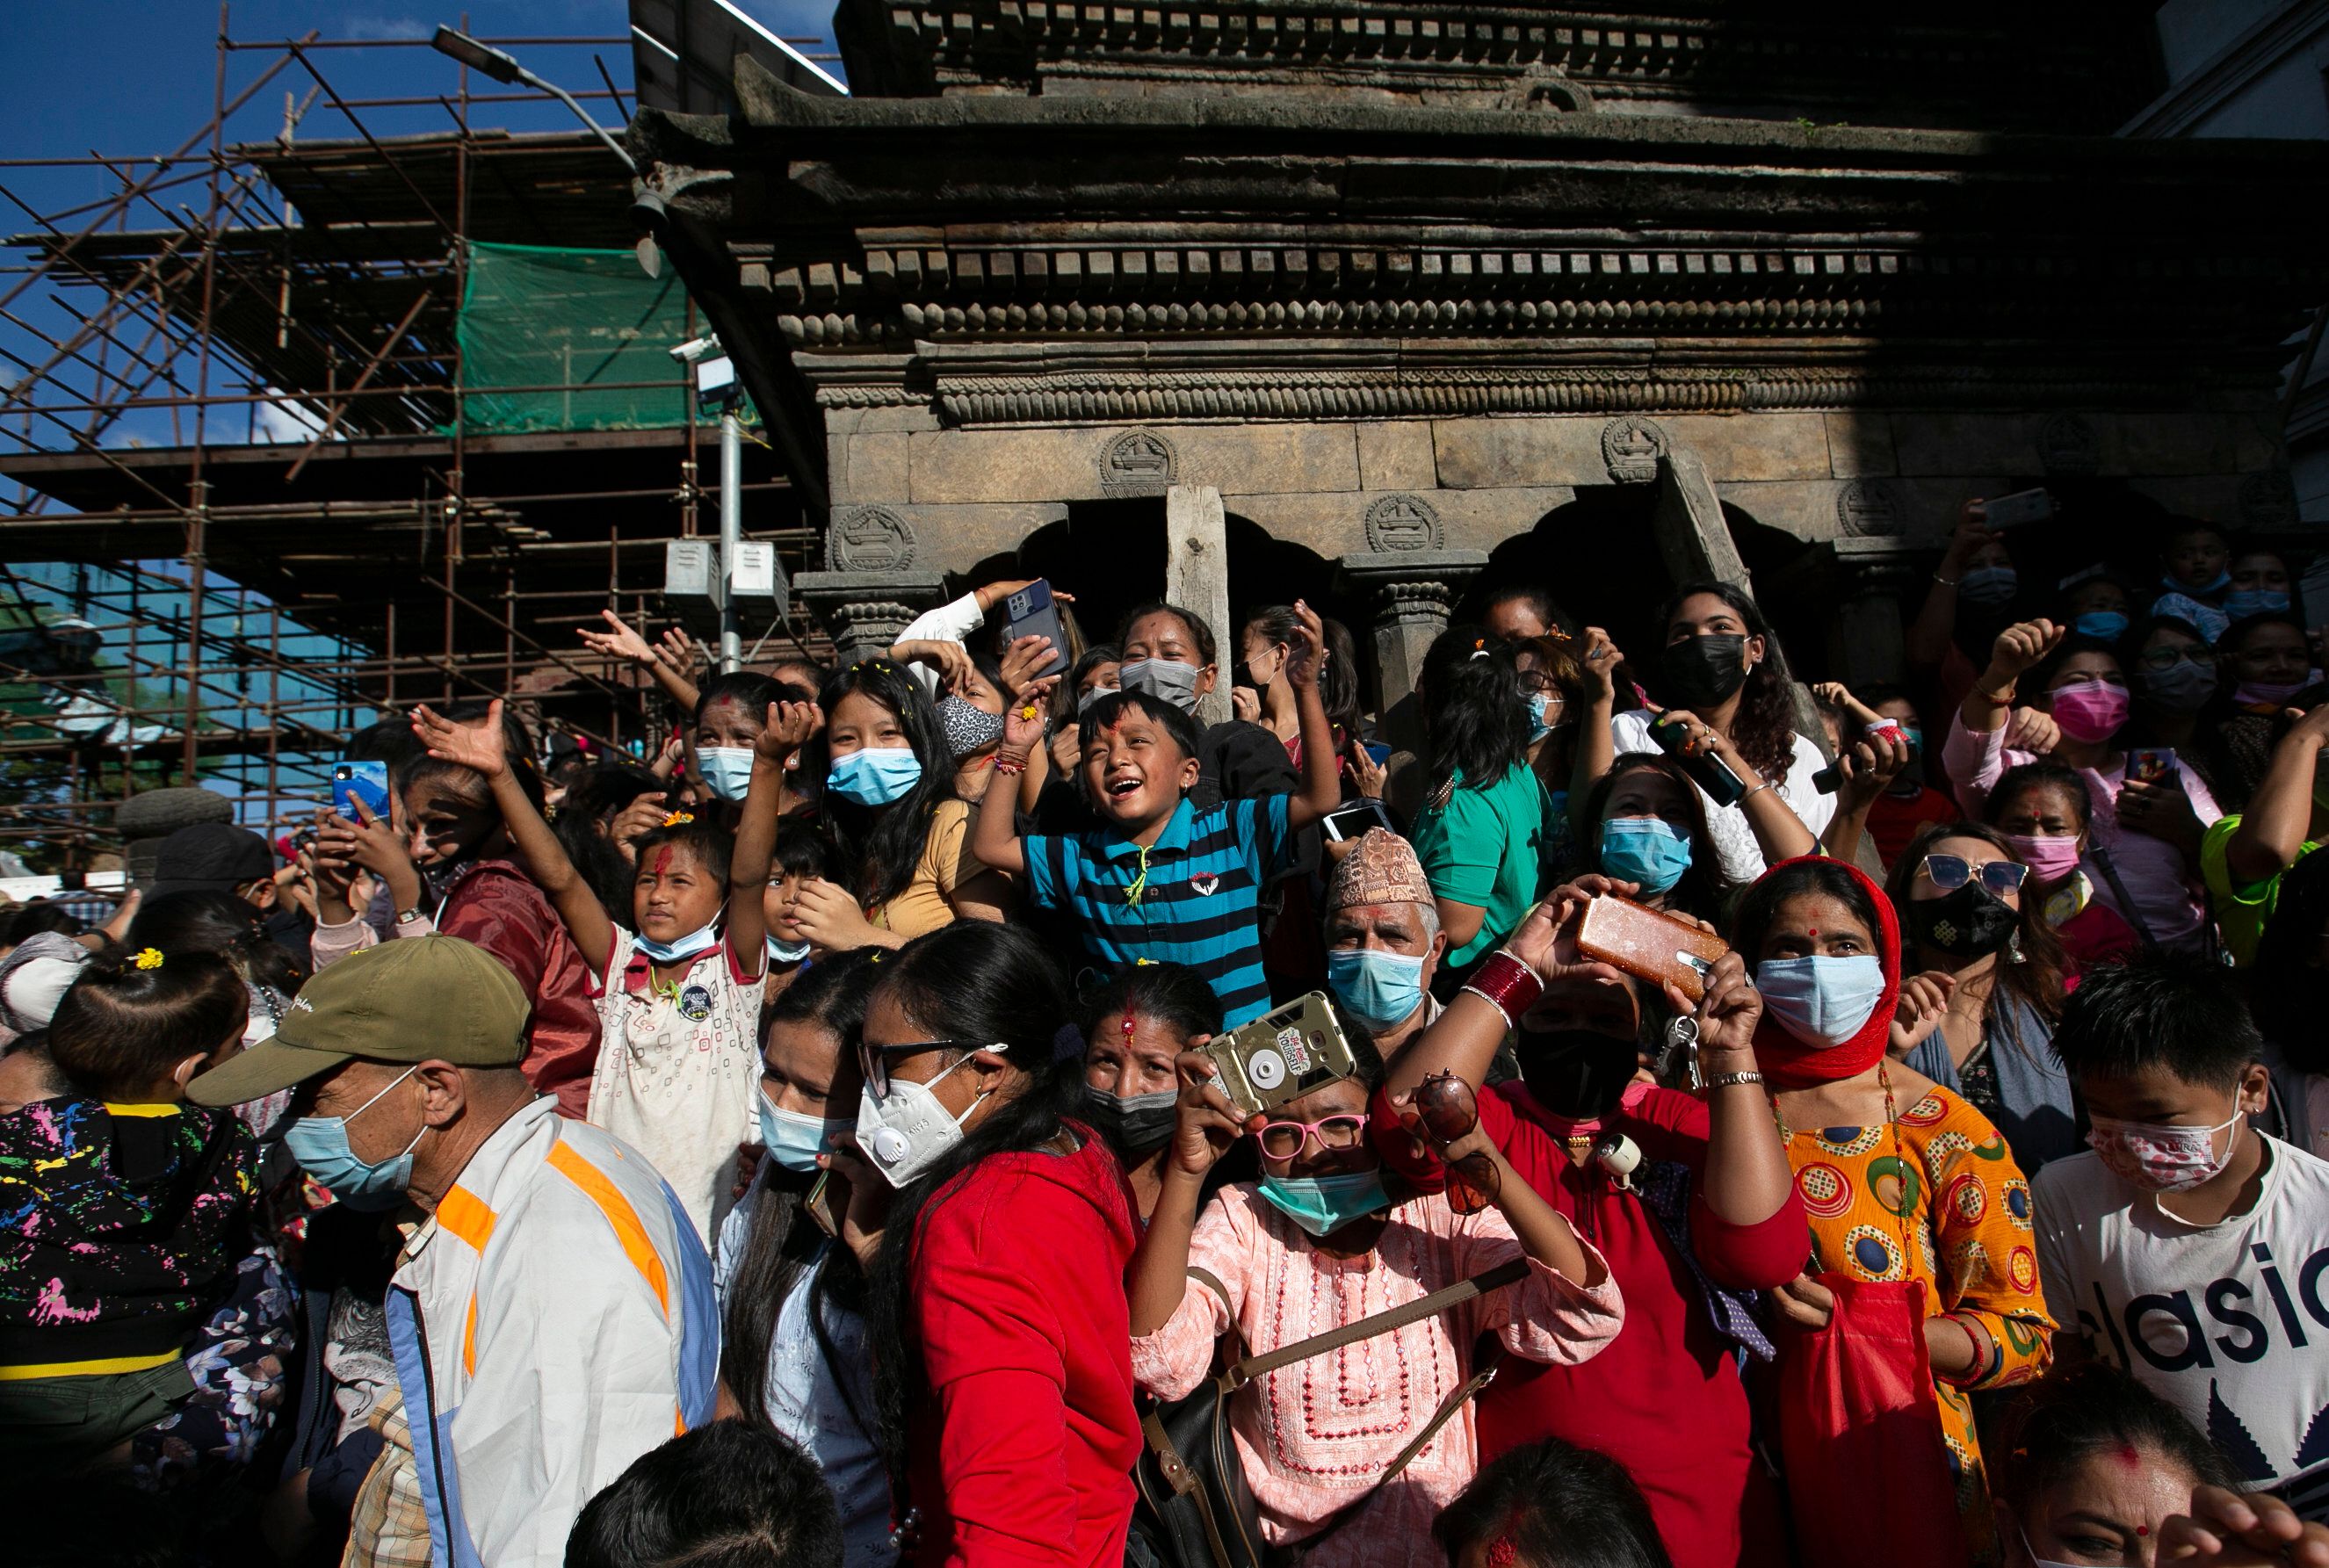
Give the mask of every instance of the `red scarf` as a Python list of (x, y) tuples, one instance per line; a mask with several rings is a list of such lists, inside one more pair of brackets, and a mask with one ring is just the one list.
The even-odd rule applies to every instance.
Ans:
[(1815, 855), (1785, 861), (1765, 872), (1765, 880), (1799, 864), (1816, 862), (1842, 869), (1859, 884), (1872, 903), (1877, 919), (1878, 956), (1887, 984), (1866, 1024), (1849, 1040), (1823, 1048), (1805, 1044), (1767, 1011), (1754, 1038), (1757, 1064), (1772, 1087), (1780, 1090), (1806, 1088), (1856, 1076), (1877, 1065), (1886, 1054), (1891, 1028), (1898, 1004), (1900, 978), (1900, 941), (1897, 915), (1884, 890), (1853, 865)]

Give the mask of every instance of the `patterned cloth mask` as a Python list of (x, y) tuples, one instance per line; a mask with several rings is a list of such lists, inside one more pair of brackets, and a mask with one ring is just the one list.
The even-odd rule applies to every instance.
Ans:
[(957, 761), (1002, 740), (1004, 721), (1000, 715), (987, 713), (960, 696), (950, 694), (935, 705), (951, 756)]
[[(2108, 1169), (2130, 1184), (2155, 1192), (2180, 1192), (2201, 1186), (2223, 1171), (2236, 1148), (2245, 1114), (2236, 1108), (2230, 1120), (2211, 1127), (2136, 1122), (2093, 1114), (2088, 1141)], [(2215, 1134), (2230, 1130), (2221, 1155), (2214, 1149)]]

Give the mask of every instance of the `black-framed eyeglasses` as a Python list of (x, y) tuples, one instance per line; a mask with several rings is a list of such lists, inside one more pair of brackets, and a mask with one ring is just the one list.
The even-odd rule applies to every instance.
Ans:
[[(1939, 890), (1949, 892), (1963, 887), (1975, 875), (1976, 868), (1964, 857), (1947, 853), (1928, 853), (1922, 864), (1923, 872)], [(2008, 859), (1982, 862), (1977, 869), (1981, 884), (1991, 893), (2002, 897), (2018, 893), (2028, 873), (2028, 867)]]
[(891, 1057), (910, 1056), (938, 1050), (954, 1049), (967, 1053), (988, 1047), (988, 1043), (939, 1039), (878, 1047), (861, 1041), (858, 1047), (859, 1060), (867, 1083), (876, 1098), (887, 1098), (891, 1089), (890, 1061)]
[(2211, 662), (2209, 651), (2204, 648), (2188, 648), (2166, 643), (2144, 651), (2138, 657), (2143, 667), (2155, 671), (2165, 671), (2179, 662), (2187, 662), (2203, 664)]

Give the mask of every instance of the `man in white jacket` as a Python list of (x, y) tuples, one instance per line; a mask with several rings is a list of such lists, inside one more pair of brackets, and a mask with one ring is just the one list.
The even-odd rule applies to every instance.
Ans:
[(316, 1178), (344, 1201), (409, 1199), (428, 1216), (405, 1244), (387, 1299), (391, 1335), (436, 1568), (555, 1568), (581, 1507), (645, 1451), (712, 1418), (719, 1332), (707, 1257), (674, 1193), (637, 1153), (598, 1128), (559, 1118), (552, 1099), (535, 1096), (519, 1070), (529, 1000), (507, 969), (471, 943), (437, 934), (369, 949), (315, 976), (294, 1000), (278, 1034), (194, 1081), (188, 1096), (199, 1103), (227, 1106), (298, 1085), (287, 1145)]

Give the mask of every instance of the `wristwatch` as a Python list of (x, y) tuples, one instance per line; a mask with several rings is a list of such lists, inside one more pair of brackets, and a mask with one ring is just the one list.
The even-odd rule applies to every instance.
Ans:
[(418, 905), (399, 912), (396, 916), (396, 924), (400, 926), (417, 923), (425, 917), (425, 911)]

